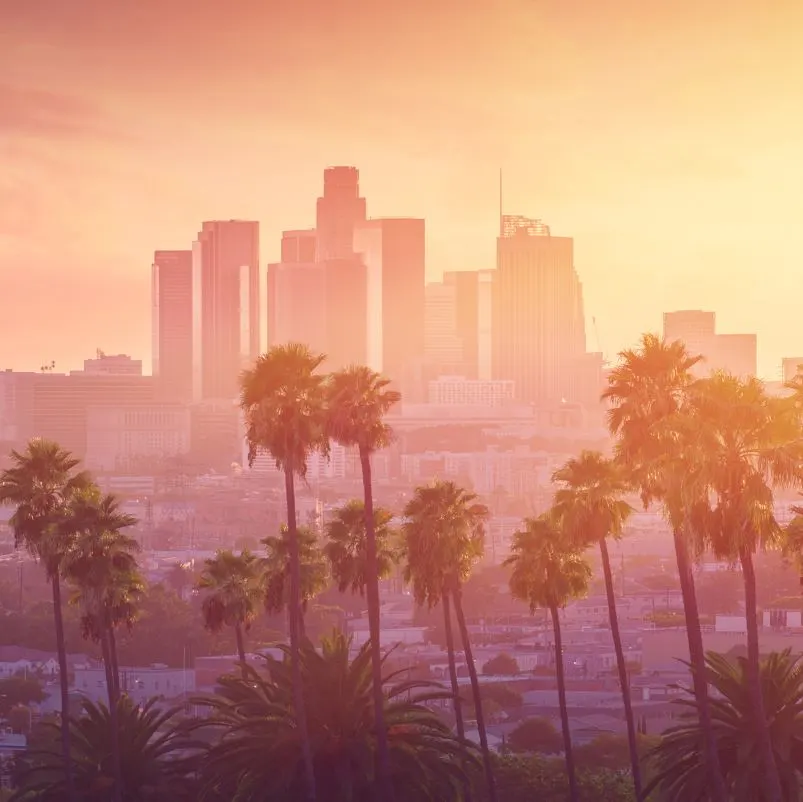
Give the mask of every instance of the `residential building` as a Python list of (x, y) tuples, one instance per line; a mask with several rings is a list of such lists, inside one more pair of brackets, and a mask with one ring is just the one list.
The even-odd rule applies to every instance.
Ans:
[(192, 397), (193, 385), (193, 259), (191, 250), (155, 251), (152, 269), (152, 352), (153, 374), (157, 381), (157, 388), (161, 397), (168, 401), (189, 402)]
[(260, 345), (259, 256), (259, 229), (257, 221), (205, 221), (193, 247), (193, 396), (195, 401), (237, 398), (240, 372), (257, 358)]

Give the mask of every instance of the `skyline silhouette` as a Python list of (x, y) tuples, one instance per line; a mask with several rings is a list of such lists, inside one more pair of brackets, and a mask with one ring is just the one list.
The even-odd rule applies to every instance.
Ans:
[(86, 0), (69, 6), (45, 0), (34, 4), (2, 2), (0, 149), (9, 166), (0, 182), (0, 261), (4, 280), (1, 366), (30, 370), (55, 360), (58, 371), (77, 367), (98, 347), (150, 361), (150, 266), (154, 248), (184, 248), (202, 219), (258, 219), (261, 231), (260, 273), (278, 259), (281, 231), (312, 225), (320, 171), (329, 164), (357, 165), (373, 216), (409, 215), (426, 219), (428, 280), (450, 270), (494, 268), (499, 165), (505, 171), (505, 212), (542, 218), (557, 236), (572, 236), (585, 297), (589, 350), (597, 350), (591, 317), (597, 320), (599, 346), (609, 359), (647, 330), (660, 331), (662, 313), (678, 309), (711, 309), (723, 331), (757, 332), (760, 376), (777, 379), (782, 357), (803, 351), (803, 334), (797, 325), (798, 266), (803, 245), (796, 194), (803, 172), (795, 151), (803, 126), (795, 101), (803, 89), (795, 45), (803, 28), (803, 11), (797, 3), (783, 2), (757, 16), (754, 4), (735, 3), (726, 10), (684, 2), (663, 10), (619, 2), (602, 10), (563, 3), (505, 2), (470, 13), (449, 0), (431, 4), (347, 3), (335, 10), (318, 3), (244, 3), (236, 19), (221, 20), (207, 5), (190, 13), (188, 3), (140, 3), (135, 11)]

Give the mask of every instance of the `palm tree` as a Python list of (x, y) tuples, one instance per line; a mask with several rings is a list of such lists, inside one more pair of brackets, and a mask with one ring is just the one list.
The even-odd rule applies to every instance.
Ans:
[[(287, 525), (281, 525), (279, 536), (268, 536), (261, 541), (266, 550), (266, 556), (261, 559), (261, 569), (263, 577), (263, 601), (265, 609), (268, 613), (279, 613), (290, 608), (290, 599), (288, 578), (290, 574), (291, 539)], [(305, 624), (304, 619), (310, 601), (320, 594), (327, 586), (329, 577), (327, 564), (314, 531), (308, 527), (299, 526), (296, 537), (299, 556), (299, 566), (301, 597), (301, 615), (298, 622), (301, 638), (305, 637)]]
[(618, 539), (622, 536), (624, 524), (634, 509), (622, 498), (629, 488), (618, 466), (598, 452), (583, 451), (579, 457), (568, 460), (551, 478), (560, 485), (555, 495), (554, 511), (574, 543), (581, 548), (595, 544), (599, 546), (605, 584), (611, 632), (617, 660), (617, 665), (627, 725), (628, 742), (636, 799), (641, 800), (641, 778), (636, 729), (632, 708), (628, 674), (619, 627), (613, 578), (607, 543), (608, 536)]
[[(218, 735), (204, 766), (202, 781), (206, 792), (213, 791), (227, 799), (236, 798), (294, 802), (301, 799), (305, 789), (304, 764), (299, 741), (293, 700), (291, 652), (282, 646), (286, 660), (267, 659), (263, 672), (249, 665), (246, 675), (221, 677), (217, 695), (198, 700), (212, 709), (210, 719), (197, 725)], [(372, 764), (376, 741), (370, 644), (366, 642), (350, 661), (350, 641), (340, 633), (324, 640), (320, 652), (308, 641), (303, 641), (300, 654), (305, 696), (308, 702), (310, 738), (315, 747), (313, 758), (318, 791), (322, 802), (358, 802), (385, 798)], [(467, 779), (461, 767), (465, 757), (464, 748), (434, 711), (425, 706), (448, 696), (435, 684), (417, 681), (402, 681), (398, 673), (383, 676), (384, 719), (387, 726), (393, 795), (411, 802), (460, 802)]]
[(144, 586), (138, 570), (136, 555), (140, 548), (137, 541), (121, 530), (137, 523), (134, 517), (121, 512), (116, 498), (111, 495), (102, 495), (97, 487), (92, 486), (75, 495), (66, 512), (64, 529), (73, 531), (75, 539), (72, 547), (63, 559), (62, 573), (77, 590), (73, 600), (82, 608), (82, 626), (85, 637), (100, 643), (106, 675), (109, 714), (111, 727), (111, 749), (115, 780), (112, 794), (118, 802), (122, 801), (123, 785), (117, 716), (120, 692), (114, 630), (119, 623), (131, 624), (135, 616), (135, 609)]
[(206, 594), (202, 602), (202, 611), (205, 628), (214, 633), (226, 626), (234, 628), (239, 661), (243, 666), (247, 662), (243, 633), (248, 631), (256, 616), (262, 594), (261, 583), (262, 578), (259, 558), (246, 549), (238, 555), (229, 550), (219, 550), (213, 558), (207, 559), (196, 587)]
[(330, 375), (328, 429), (332, 439), (346, 447), (357, 447), (362, 471), (364, 500), (363, 509), (365, 536), (365, 573), (374, 686), (374, 702), (378, 737), (377, 742), (378, 767), (386, 798), (391, 801), (390, 772), (385, 724), (383, 720), (384, 703), (381, 684), (382, 660), (381, 656), (379, 584), (380, 570), (376, 531), (377, 523), (374, 509), (371, 464), (371, 454), (388, 446), (392, 439), (392, 431), (383, 418), (401, 399), (401, 394), (389, 388), (390, 381), (365, 366), (352, 366)]
[[(362, 501), (352, 500), (336, 510), (326, 525), (327, 542), (322, 550), (330, 565), (333, 578), (341, 594), (347, 591), (364, 595), (371, 575), (367, 555), (367, 544), (364, 505)], [(393, 513), (378, 506), (373, 512), (376, 547), (376, 560), (375, 575), (379, 580), (389, 577), (396, 563), (397, 555), (392, 543), (396, 533), (392, 528)]]
[(305, 756), (308, 801), (314, 802), (316, 795), (311, 746), (306, 734), (306, 719), (299, 659), (301, 606), (301, 583), (295, 496), (295, 476), (305, 477), (309, 454), (317, 450), (328, 451), (325, 378), (317, 372), (326, 357), (300, 344), (292, 343), (273, 347), (258, 359), (254, 367), (244, 372), (241, 381), (241, 407), (246, 417), (246, 437), (249, 447), (249, 461), (251, 465), (259, 452), (269, 454), (284, 474), (287, 509), (287, 523), (290, 540), (290, 642), (295, 664), (295, 704)]
[(559, 610), (571, 600), (586, 594), (591, 571), (578, 546), (551, 510), (538, 518), (525, 519), (523, 528), (514, 533), (510, 555), (504, 564), (512, 568), (510, 579), (510, 590), (513, 597), (528, 604), (532, 614), (540, 607), (549, 610), (553, 625), (557, 682), (562, 724), (565, 758), (572, 802), (578, 802), (579, 796), (569, 725)]
[[(743, 657), (733, 659), (710, 651), (706, 658), (709, 680), (717, 693), (717, 701), (712, 706), (717, 749), (730, 798), (736, 802), (767, 802), (771, 797), (766, 781), (766, 768), (755, 720), (748, 660)], [(799, 786), (803, 772), (803, 673), (798, 658), (793, 658), (789, 650), (779, 653), (772, 653), (760, 663), (761, 685), (765, 708), (769, 716), (771, 743), (781, 782), (781, 799), (785, 802), (793, 802), (799, 798)], [(666, 802), (706, 802), (709, 798), (709, 773), (702, 747), (705, 738), (700, 726), (698, 701), (687, 692), (689, 698), (676, 701), (688, 710), (683, 716), (685, 722), (668, 730), (648, 757), (654, 768), (654, 777), (645, 792), (658, 788)]]
[(497, 802), (492, 762), (487, 740), (480, 688), (462, 603), (462, 584), (470, 575), (474, 565), (484, 553), (484, 525), (489, 513), (487, 507), (476, 502), (477, 496), (459, 487), (454, 482), (437, 480), (430, 484), (418, 487), (404, 509), (403, 548), (406, 559), (405, 580), (412, 583), (414, 596), (418, 604), (427, 603), (431, 609), (439, 600), (443, 602), (447, 642), (455, 703), (455, 710), (459, 735), (462, 720), (451, 636), (451, 626), (449, 602), (453, 601), (467, 664), (490, 802)]
[(610, 374), (608, 387), (602, 397), (611, 404), (608, 414), (608, 427), (616, 439), (615, 458), (629, 473), (639, 490), (645, 507), (653, 501), (660, 501), (672, 532), (681, 588), (693, 681), (699, 708), (714, 802), (729, 802), (718, 759), (712, 728), (706, 677), (705, 658), (693, 572), (693, 555), (702, 548), (692, 523), (697, 511), (707, 506), (707, 489), (701, 477), (699, 434), (688, 422), (690, 389), (694, 381), (691, 370), (702, 358), (690, 355), (681, 341), (666, 343), (653, 334), (644, 334), (638, 349), (621, 352), (619, 363)]
[[(126, 802), (193, 802), (196, 798), (193, 777), (197, 770), (199, 756), (203, 751), (202, 744), (190, 738), (177, 722), (181, 710), (177, 708), (161, 712), (155, 699), (138, 706), (125, 696), (117, 700), (122, 773)], [(68, 719), (75, 751), (74, 760), (75, 785), (82, 802), (107, 802), (114, 775), (111, 747), (113, 728), (108, 706), (84, 700), (83, 715)], [(65, 798), (69, 774), (58, 746), (58, 728), (53, 723), (43, 723), (39, 737), (42, 743), (32, 746), (20, 762), (21, 769), (15, 777), (16, 790), (12, 798), (16, 802), (60, 802)]]
[(61, 591), (61, 572), (62, 562), (72, 543), (72, 535), (57, 525), (64, 520), (64, 513), (74, 495), (90, 483), (88, 473), (76, 471), (79, 461), (55, 442), (37, 438), (30, 441), (23, 453), (13, 450), (10, 455), (11, 467), (0, 473), (0, 504), (17, 507), (9, 522), (13, 531), (16, 547), (24, 546), (33, 557), (42, 564), (51, 584), (59, 666), (62, 716), (61, 738), (68, 799), (75, 800), (70, 753), (70, 733), (67, 721), (69, 709), (69, 682), (64, 633)]
[(703, 444), (702, 466), (707, 473), (706, 482), (713, 492), (714, 503), (708, 535), (716, 555), (725, 559), (738, 560), (741, 565), (745, 590), (748, 656), (747, 665), (754, 710), (754, 723), (767, 774), (767, 797), (772, 802), (781, 802), (782, 794), (781, 782), (774, 760), (770, 732), (761, 691), (756, 582), (753, 553), (778, 541), (782, 531), (775, 517), (773, 488), (803, 485), (803, 429), (797, 407), (787, 399), (769, 397), (760, 381), (754, 378), (743, 380), (724, 373), (716, 373), (710, 378), (699, 383), (693, 393), (692, 402)]

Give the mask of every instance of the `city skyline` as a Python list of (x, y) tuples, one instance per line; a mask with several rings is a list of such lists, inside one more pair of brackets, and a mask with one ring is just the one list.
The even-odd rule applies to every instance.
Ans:
[[(277, 260), (280, 231), (314, 223), (307, 201), (324, 165), (358, 164), (374, 216), (401, 210), (427, 220), (429, 279), (444, 271), (489, 268), (494, 264), (498, 168), (505, 168), (506, 211), (545, 218), (556, 234), (574, 237), (588, 316), (597, 320), (601, 348), (609, 358), (647, 330), (660, 331), (662, 312), (673, 309), (716, 309), (723, 330), (759, 333), (759, 374), (775, 379), (782, 356), (803, 351), (803, 334), (797, 327), (798, 266), (803, 246), (795, 200), (803, 175), (796, 149), (803, 125), (796, 100), (803, 91), (801, 72), (793, 69), (803, 14), (798, 3), (782, 2), (756, 16), (753, 4), (733, 3), (727, 11), (686, 1), (661, 8), (619, 1), (603, 9), (516, 0), (455, 14), (455, 2), (410, 3), (402, 11), (385, 2), (350, 4), (362, 25), (312, 4), (243, 4), (239, 15), (223, 23), (209, 7), (187, 13), (186, 3), (140, 3), (135, 10), (84, 0), (78, 4), (95, 16), (89, 28), (53, 0), (4, 7), (2, 60), (7, 61), (0, 144), (9, 165), (1, 184), (0, 262), (7, 280), (0, 334), (2, 364), (22, 370), (54, 360), (62, 368), (76, 367), (96, 347), (148, 356), (149, 263), (153, 247), (182, 248), (199, 220), (238, 217), (259, 220), (265, 244), (261, 266)], [(258, 44), (265, 29), (280, 33), (267, 51)], [(98, 297), (127, 299), (120, 309), (96, 303)], [(31, 324), (38, 315), (50, 325)]]

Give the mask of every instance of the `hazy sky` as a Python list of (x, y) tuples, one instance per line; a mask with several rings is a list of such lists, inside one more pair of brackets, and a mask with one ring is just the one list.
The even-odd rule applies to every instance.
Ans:
[(153, 249), (189, 247), (202, 219), (242, 217), (261, 220), (263, 264), (278, 257), (280, 230), (311, 225), (325, 165), (358, 165), (370, 215), (424, 216), (428, 232), (428, 273), (494, 266), (498, 169), (505, 168), (505, 210), (543, 218), (557, 234), (574, 236), (577, 268), (584, 285), (590, 349), (596, 350), (595, 316), (602, 350), (612, 356), (647, 330), (659, 330), (665, 309), (715, 308), (721, 332), (757, 331), (761, 374), (775, 379), (780, 356), (803, 354), (803, 152), (803, 4), (798, 0), (754, 0), (267, 0), (0, 0), (0, 366), (27, 370), (54, 359), (59, 370), (76, 366), (97, 347), (150, 359), (150, 267)]

